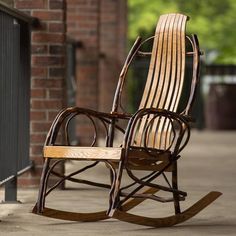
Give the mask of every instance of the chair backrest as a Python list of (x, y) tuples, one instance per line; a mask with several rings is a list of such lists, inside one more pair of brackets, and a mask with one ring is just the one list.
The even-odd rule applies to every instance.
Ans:
[[(188, 17), (181, 14), (175, 13), (173, 14), (167, 14), (160, 16), (153, 38), (152, 53), (145, 53), (151, 55), (149, 69), (146, 84), (140, 104), (139, 109), (146, 108), (153, 108), (164, 109), (169, 111), (176, 112), (179, 104), (185, 78), (186, 56), (193, 56), (192, 75), (192, 84), (185, 112), (187, 115), (192, 105), (199, 76), (199, 56), (200, 54), (197, 36), (192, 34), (192, 39), (186, 35), (186, 24)], [(147, 126), (147, 124), (154, 117), (151, 115), (146, 115), (139, 123), (134, 136), (133, 141), (134, 146), (145, 146), (160, 149), (169, 147), (173, 123), (170, 120), (163, 117), (153, 120), (146, 131), (144, 130)], [(127, 58), (120, 76), (113, 105), (113, 112), (117, 110), (125, 75), (132, 60), (138, 53), (143, 42), (141, 42), (141, 38), (138, 37)], [(191, 52), (186, 52), (186, 44), (187, 40), (191, 44), (192, 50)], [(144, 138), (144, 133), (148, 135), (148, 143), (146, 138)]]
[[(169, 110), (170, 111), (176, 111), (178, 106), (183, 85), (185, 72), (185, 59), (186, 55), (185, 38), (186, 37), (185, 32), (187, 16), (179, 14), (167, 14), (161, 16), (158, 22), (155, 33), (148, 75), (142, 99), (139, 108), (151, 108), (151, 107)], [(170, 120), (163, 117), (162, 118), (156, 119), (150, 127), (149, 142), (147, 145), (156, 148), (165, 148), (168, 146), (171, 129)], [(145, 125), (152, 117), (146, 116), (142, 121), (137, 132), (136, 145), (142, 146), (144, 129)]]
[(166, 109), (172, 111), (176, 111), (178, 105), (179, 99), (183, 84), (184, 79), (185, 67), (185, 30), (187, 18), (186, 16), (179, 14), (168, 14), (166, 15), (162, 15), (160, 18), (156, 28), (152, 51), (151, 59), (149, 69), (148, 76), (142, 99), (139, 108), (148, 108), (153, 107), (162, 109)]

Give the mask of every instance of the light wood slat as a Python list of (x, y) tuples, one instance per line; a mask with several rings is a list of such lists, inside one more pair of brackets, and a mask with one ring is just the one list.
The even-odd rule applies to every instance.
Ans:
[(176, 111), (177, 109), (184, 80), (185, 66), (185, 30), (187, 18), (186, 16), (181, 15), (181, 19), (178, 26), (179, 29), (177, 33), (177, 67), (176, 86), (176, 90), (172, 100), (174, 100), (173, 101), (170, 108), (171, 111)]
[(178, 92), (180, 83), (181, 67), (181, 59), (182, 61), (181, 54), (181, 48), (180, 29), (182, 24), (183, 18), (181, 14), (179, 17), (178, 26), (177, 24), (176, 39), (177, 54), (176, 57), (177, 57), (176, 64), (176, 73), (174, 78), (175, 84), (174, 89), (174, 93), (172, 95), (171, 102), (168, 110), (175, 111), (174, 108), (175, 107), (174, 105), (176, 102)]
[[(171, 52), (172, 46), (172, 41), (171, 43), (172, 33), (172, 26), (174, 22), (174, 16), (171, 14), (169, 14), (167, 20), (167, 27), (165, 28), (163, 46), (164, 50), (163, 51), (161, 69), (159, 74), (159, 78), (160, 82), (158, 88), (157, 86), (157, 91), (155, 95), (152, 99), (153, 99), (152, 106), (155, 107), (163, 108), (164, 101), (164, 97), (165, 97), (167, 91), (166, 84), (168, 84), (171, 64), (172, 57), (171, 59), (172, 50)], [(157, 69), (158, 71), (158, 66)]]
[[(150, 92), (151, 92), (153, 86), (156, 86), (157, 82), (157, 79), (154, 75), (156, 64), (160, 65), (161, 63), (160, 57), (161, 55), (160, 49), (162, 48), (162, 40), (163, 34), (155, 34), (153, 45), (152, 54), (150, 63), (149, 68), (147, 80), (143, 94), (139, 108), (141, 109), (142, 108), (147, 107), (147, 103), (150, 96)], [(141, 121), (140, 127), (134, 132), (138, 132), (135, 136), (135, 140), (137, 145), (141, 146), (142, 139), (143, 129), (146, 123), (148, 116)], [(164, 31), (165, 23), (166, 25), (166, 20), (164, 16), (161, 16), (159, 20), (156, 28), (156, 32), (160, 32)], [(159, 50), (156, 49), (160, 48), (159, 49)], [(156, 78), (156, 82), (155, 79), (155, 77)]]
[[(147, 83), (145, 88), (144, 91), (143, 97), (139, 108), (149, 107), (153, 106), (152, 105), (153, 98), (155, 94), (159, 83), (159, 79), (160, 67), (161, 67), (163, 50), (163, 39), (165, 35), (164, 34), (167, 21), (168, 15), (164, 15), (160, 17), (161, 24), (157, 24), (155, 35), (154, 42), (157, 41), (158, 42), (157, 47), (153, 47), (153, 51), (156, 50), (156, 52), (152, 54), (152, 57), (156, 57), (155, 62), (153, 66), (154, 69), (150, 75), (147, 79)], [(152, 118), (153, 117), (149, 115), (149, 116), (143, 118), (140, 125), (139, 130), (138, 144), (141, 146), (142, 145), (143, 134), (143, 130), (148, 120)]]
[[(86, 147), (64, 146), (45, 146), (44, 149), (44, 153), (43, 153), (45, 158), (54, 158), (83, 159), (89, 160), (93, 159), (98, 160), (102, 159), (107, 160), (120, 160), (121, 155), (123, 149), (119, 147)], [(157, 161), (168, 161), (170, 156), (170, 152), (165, 152), (159, 153), (156, 151), (149, 150), (149, 154), (145, 150), (139, 149), (132, 149), (128, 151), (128, 155), (130, 159), (137, 159), (141, 160), (143, 159)]]
[[(170, 44), (170, 41), (172, 45), (171, 66), (171, 75), (166, 77), (171, 79), (169, 79), (169, 84), (168, 91), (166, 91), (166, 98), (164, 105), (161, 107), (168, 110), (170, 106), (173, 101), (171, 98), (175, 89), (176, 79), (176, 59), (177, 49), (176, 51), (177, 36), (176, 34), (178, 30), (178, 24), (180, 16), (181, 15), (177, 14), (172, 18), (174, 18), (173, 27), (172, 25), (173, 30), (173, 34), (169, 41)], [(162, 119), (160, 123), (160, 126), (158, 132), (157, 131), (158, 137), (158, 145), (155, 145), (159, 148), (163, 148), (164, 149), (168, 147), (170, 143), (169, 144), (170, 138), (171, 128), (169, 119)]]
[[(183, 39), (185, 40), (185, 29), (187, 18), (179, 14), (178, 15), (178, 20), (176, 20), (176, 26), (178, 30), (175, 33), (176, 41), (173, 41), (173, 45), (175, 46), (177, 57), (177, 62), (172, 64), (174, 71), (173, 70), (174, 77), (170, 78), (174, 81), (174, 86), (175, 84), (173, 91), (169, 94), (171, 94), (170, 98), (170, 102), (167, 103), (165, 109), (173, 111), (176, 111), (179, 102), (180, 96), (178, 96), (182, 90), (183, 83), (184, 81), (184, 76), (183, 78), (185, 67), (185, 41), (183, 41)], [(168, 147), (170, 141), (171, 131), (171, 127), (170, 122), (165, 123), (166, 136), (166, 140), (165, 147)], [(180, 47), (180, 42), (183, 42), (182, 47)], [(173, 67), (177, 67), (177, 71), (176, 72), (176, 68)], [(176, 60), (176, 56), (174, 53), (175, 58)], [(178, 32), (183, 32), (183, 34)], [(184, 33), (183, 31), (184, 28)], [(176, 47), (177, 44), (177, 49)]]
[[(186, 54), (185, 56), (186, 51), (185, 46), (185, 32), (187, 17), (182, 15), (179, 15), (180, 21), (181, 19), (180, 32), (180, 37), (181, 38), (177, 37), (177, 43), (181, 41), (181, 45), (180, 52), (176, 51), (178, 52), (176, 53), (181, 55), (180, 64), (182, 65), (177, 65), (177, 69), (181, 67), (180, 73), (180, 77), (176, 77), (177, 82), (178, 86), (178, 91), (176, 88), (177, 93), (177, 97), (172, 99), (172, 103), (169, 104), (168, 107), (164, 107), (167, 109), (176, 112), (179, 104), (180, 99), (180, 95), (181, 95), (184, 82), (185, 68), (185, 60)], [(168, 124), (168, 121), (165, 125), (166, 134), (168, 134), (166, 137), (166, 141), (165, 146), (166, 148), (169, 144), (171, 131), (170, 121)], [(175, 104), (173, 108), (171, 108), (172, 104)], [(174, 42), (172, 43), (176, 45), (176, 43)], [(177, 35), (179, 31), (178, 29), (177, 33)], [(178, 59), (177, 62), (178, 64)], [(174, 67), (174, 62), (173, 65)]]
[(176, 15), (173, 27), (173, 37), (172, 54), (172, 62), (171, 75), (170, 80), (171, 80), (170, 84), (170, 88), (167, 96), (167, 100), (165, 105), (164, 108), (165, 109), (169, 110), (172, 102), (173, 100), (173, 94), (175, 90), (176, 81), (177, 57), (177, 40), (178, 40), (177, 36), (178, 28), (178, 24), (181, 19), (181, 16), (178, 14), (176, 14)]
[[(142, 99), (140, 104), (140, 108), (144, 107), (148, 108), (152, 107), (170, 110), (171, 111), (176, 111), (178, 106), (183, 85), (185, 69), (185, 30), (187, 17), (180, 14), (167, 14), (161, 16), (156, 29), (153, 45), (152, 54), (147, 80)], [(159, 118), (161, 119), (156, 119), (150, 127), (149, 131), (148, 147), (150, 147), (162, 149), (168, 147), (170, 138), (171, 130), (170, 121), (165, 118)], [(144, 146), (144, 128), (153, 116), (149, 114), (149, 116), (144, 117), (137, 127), (136, 135), (135, 136), (136, 146)]]
[(185, 35), (186, 25), (187, 17), (183, 15), (183, 17), (182, 15), (183, 21), (180, 34), (181, 34), (181, 63), (182, 61), (181, 68), (180, 85), (176, 101), (174, 109), (174, 111), (176, 111), (178, 107), (178, 105), (180, 98), (183, 86), (184, 81), (185, 69), (185, 59), (186, 55), (185, 40)]
[[(164, 142), (166, 141), (168, 140), (168, 128), (170, 124), (170, 121), (165, 119), (162, 119), (162, 121), (160, 125), (159, 126), (158, 134), (159, 138), (158, 148), (164, 148), (170, 144), (167, 142)], [(174, 74), (174, 75), (175, 76), (170, 78), (174, 81), (174, 85), (173, 90), (175, 91), (179, 91), (179, 88), (181, 84), (180, 76), (179, 78), (178, 74)], [(177, 55), (180, 55), (179, 60), (175, 61), (173, 61), (172, 66), (173, 67), (177, 66), (178, 67), (181, 74), (181, 64), (182, 60), (181, 56), (181, 48), (179, 48), (180, 50), (177, 50)], [(177, 36), (176, 34), (177, 39), (177, 43), (181, 42), (181, 40), (178, 36), (181, 29), (181, 24), (178, 24), (177, 27)], [(177, 103), (179, 102), (176, 100), (176, 96), (175, 96), (170, 99), (170, 104), (166, 104), (166, 106)], [(177, 15), (179, 16), (179, 23), (182, 23), (182, 17), (181, 15)], [(164, 131), (165, 131), (165, 136), (163, 137), (161, 130)], [(173, 93), (170, 89), (168, 94), (172, 94)], [(178, 94), (177, 92), (174, 93)], [(167, 107), (162, 107), (165, 108)], [(171, 110), (173, 109), (168, 109)], [(177, 65), (176, 64), (177, 61)], [(163, 139), (164, 141), (163, 143)], [(174, 45), (174, 42), (173, 43)]]
[[(176, 14), (170, 14), (169, 19), (169, 26), (166, 33), (167, 37), (165, 44), (167, 45), (166, 66), (165, 71), (162, 72), (160, 76), (160, 80), (163, 81), (161, 89), (159, 86), (158, 91), (158, 95), (157, 93), (156, 98), (154, 101), (154, 107), (164, 108), (165, 103), (167, 95), (171, 91), (168, 91), (170, 84), (170, 74), (172, 66), (172, 49), (173, 41), (172, 43), (173, 31), (173, 27)], [(153, 144), (152, 146), (160, 148), (165, 148), (165, 145), (162, 145), (163, 141), (165, 141), (165, 137), (164, 136), (166, 133), (164, 129), (164, 122), (167, 120), (164, 118), (159, 118), (161, 119), (155, 121), (152, 128), (152, 132), (158, 134), (154, 136)], [(158, 130), (158, 132), (155, 131)]]
[(162, 63), (156, 63), (155, 68), (154, 76), (153, 80), (154, 82), (151, 88), (151, 90), (149, 94), (148, 103), (147, 101), (146, 107), (155, 107), (158, 101), (154, 101), (160, 96), (158, 96), (163, 87), (164, 82), (163, 78), (165, 73), (167, 59), (168, 59), (167, 43), (168, 37), (168, 32), (170, 21), (169, 19), (171, 18), (170, 14), (168, 14), (165, 20), (165, 23), (164, 28), (161, 28), (159, 33), (157, 30), (157, 34), (159, 38), (161, 46), (159, 48), (158, 46), (157, 60), (158, 62), (160, 61)]
[[(172, 18), (172, 14), (168, 14), (167, 18), (166, 19), (166, 25), (165, 29), (163, 33), (164, 34), (163, 43), (163, 48), (161, 60), (161, 67), (156, 66), (156, 70), (155, 77), (158, 77), (159, 82), (155, 90), (155, 93), (153, 97), (151, 97), (152, 103), (147, 107), (157, 107), (162, 108), (161, 102), (162, 98), (163, 91), (165, 87), (166, 82), (168, 82), (168, 77), (166, 76), (166, 72), (168, 69), (168, 64), (170, 64), (171, 57), (168, 54), (172, 52), (168, 50), (168, 45), (170, 48), (170, 44), (168, 43), (169, 39), (169, 32), (171, 24)], [(151, 138), (149, 142), (150, 144), (149, 145), (153, 147), (160, 147), (160, 145), (155, 146), (156, 140), (156, 135), (155, 134), (158, 126), (160, 129), (160, 125), (162, 121), (162, 118), (160, 118), (155, 120), (153, 123), (151, 132), (153, 133), (152, 137), (153, 137), (151, 141)], [(159, 139), (156, 141), (160, 141), (160, 139)]]
[(43, 153), (45, 158), (59, 158), (57, 159), (64, 158), (72, 159), (95, 160), (120, 160), (122, 149), (123, 148), (108, 147), (102, 148), (104, 147), (82, 147), (62, 146), (45, 146), (44, 149), (44, 153)]
[[(180, 31), (180, 37), (181, 38), (177, 37), (177, 43), (179, 42), (181, 42), (181, 44), (180, 51), (177, 50), (177, 54), (180, 54), (180, 61), (177, 60), (177, 68), (179, 68), (181, 67), (180, 73), (180, 77), (177, 76), (176, 79), (175, 84), (177, 84), (178, 85), (176, 89), (177, 93), (176, 98), (172, 98), (172, 103), (168, 104), (167, 103), (168, 107), (164, 107), (167, 109), (176, 112), (177, 110), (180, 99), (180, 97), (182, 90), (184, 82), (185, 66), (185, 60), (186, 54), (185, 56), (186, 51), (185, 46), (185, 32), (187, 17), (182, 15), (179, 15), (179, 22), (182, 22), (180, 23), (178, 28), (177, 35)], [(165, 126), (166, 134), (168, 134), (166, 137), (166, 141), (165, 146), (166, 148), (169, 144), (171, 131), (171, 127), (170, 122), (166, 122)], [(175, 63), (173, 63), (173, 68), (175, 65)], [(174, 106), (172, 109), (172, 104), (174, 104)], [(176, 44), (175, 42), (174, 42), (173, 43), (175, 46)]]
[[(175, 79), (176, 75), (177, 51), (177, 37), (178, 23), (180, 19), (180, 15), (178, 14), (176, 14), (174, 23), (173, 28), (173, 36), (172, 55), (172, 66), (170, 82), (169, 92), (167, 96), (165, 107), (163, 108), (169, 110), (171, 105), (173, 94), (175, 90), (174, 88), (175, 88), (176, 81)], [(170, 144), (171, 130), (171, 125), (169, 120), (166, 120), (164, 125), (163, 126), (163, 130), (167, 131), (166, 132), (164, 149), (168, 148), (169, 144)]]
[[(156, 60), (160, 58), (160, 53), (158, 56), (158, 52), (157, 48), (160, 48), (162, 44), (159, 38), (163, 36), (162, 34), (158, 36), (156, 33), (154, 39), (153, 43), (152, 54), (150, 63), (149, 68), (147, 80), (144, 91), (141, 101), (139, 109), (146, 107), (146, 104), (149, 97), (150, 90), (152, 86), (153, 80), (153, 75), (156, 64), (156, 63), (159, 64), (161, 63), (161, 60)], [(163, 16), (161, 16), (159, 20), (156, 28), (156, 32), (158, 32), (162, 30), (160, 29), (164, 29), (165, 23), (165, 17)]]

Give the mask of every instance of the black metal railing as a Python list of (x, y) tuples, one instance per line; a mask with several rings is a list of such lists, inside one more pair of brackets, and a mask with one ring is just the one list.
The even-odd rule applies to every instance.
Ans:
[(10, 8), (0, 3), (0, 133), (0, 186), (5, 185), (5, 201), (17, 201), (17, 177), (32, 167), (29, 157), (29, 122), (30, 100), (30, 28), (34, 19), (12, 8)]

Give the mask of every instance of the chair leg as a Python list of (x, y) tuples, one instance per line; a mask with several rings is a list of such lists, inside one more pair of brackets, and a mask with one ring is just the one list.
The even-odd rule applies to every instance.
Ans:
[(109, 170), (110, 174), (110, 182), (111, 186), (114, 180), (113, 172), (110, 168)]
[(49, 167), (50, 159), (47, 158), (44, 163), (44, 164), (41, 177), (39, 189), (38, 198), (36, 205), (36, 210), (38, 214), (42, 213), (44, 207), (45, 201), (45, 195), (47, 184), (47, 178), (46, 178)]
[[(108, 216), (111, 217), (116, 209), (119, 202), (120, 196), (119, 196), (121, 181), (122, 176), (123, 172), (123, 167), (124, 163), (122, 162), (120, 162), (119, 167), (117, 172), (117, 174), (115, 170), (112, 172), (109, 173), (113, 173), (112, 177), (113, 181), (112, 188), (111, 186), (110, 199), (111, 199), (107, 213)], [(112, 171), (112, 168), (111, 169)]]
[[(172, 186), (174, 189), (178, 189), (178, 177), (177, 173), (178, 175), (177, 168), (177, 163), (176, 160), (173, 164), (172, 177)], [(179, 198), (179, 194), (175, 192), (173, 192), (174, 203), (175, 213), (176, 214), (177, 214), (181, 213), (180, 206)]]

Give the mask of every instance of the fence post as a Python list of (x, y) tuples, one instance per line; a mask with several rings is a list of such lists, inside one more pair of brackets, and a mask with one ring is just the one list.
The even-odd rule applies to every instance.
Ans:
[(16, 176), (13, 178), (5, 184), (5, 198), (4, 203), (19, 203), (19, 201), (17, 201), (17, 178)]

